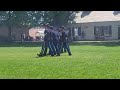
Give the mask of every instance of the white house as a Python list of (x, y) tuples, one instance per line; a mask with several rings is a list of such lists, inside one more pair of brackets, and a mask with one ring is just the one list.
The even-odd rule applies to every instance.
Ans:
[(89, 13), (85, 15), (84, 16), (82, 12), (76, 15), (76, 20), (75, 18), (76, 23), (72, 24), (68, 24), (67, 27), (69, 31), (69, 37), (70, 35), (71, 39), (80, 40), (115, 40), (120, 39), (120, 14), (116, 12), (119, 12), (117, 11), (91, 11), (93, 12), (89, 12)]

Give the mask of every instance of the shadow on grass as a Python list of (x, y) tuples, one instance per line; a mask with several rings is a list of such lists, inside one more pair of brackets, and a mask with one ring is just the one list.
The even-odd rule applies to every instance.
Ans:
[[(120, 46), (120, 41), (116, 42), (84, 42), (78, 41), (80, 42), (74, 42), (70, 43), (70, 46), (79, 46), (84, 45), (97, 46), (105, 46), (109, 47)], [(11, 43), (0, 43), (0, 47), (41, 47), (42, 46), (42, 42), (22, 42), (24, 43), (18, 42), (13, 42)]]
[(41, 57), (35, 56), (37, 57), (33, 57), (39, 59), (39, 58), (43, 58), (45, 57)]

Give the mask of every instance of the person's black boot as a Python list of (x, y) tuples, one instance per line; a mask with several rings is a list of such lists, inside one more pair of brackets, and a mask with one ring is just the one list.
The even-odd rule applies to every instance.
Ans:
[(59, 56), (61, 55), (57, 55), (55, 56)]
[(51, 55), (52, 58), (54, 55)]
[(37, 54), (38, 57), (42, 57), (44, 55), (40, 54)]

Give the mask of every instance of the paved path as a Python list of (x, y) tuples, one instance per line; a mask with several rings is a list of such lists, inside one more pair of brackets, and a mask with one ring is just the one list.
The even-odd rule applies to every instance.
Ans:
[(109, 40), (107, 41), (72, 41), (75, 42), (120, 42), (120, 40)]

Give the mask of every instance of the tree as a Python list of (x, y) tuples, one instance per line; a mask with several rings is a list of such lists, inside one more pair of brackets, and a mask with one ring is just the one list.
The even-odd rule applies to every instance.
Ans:
[(49, 23), (50, 25), (57, 26), (66, 25), (66, 24), (74, 22), (74, 19), (77, 12), (78, 14), (78, 11), (45, 11), (43, 16), (44, 20), (44, 23)]
[(12, 27), (16, 26), (14, 27), (21, 27), (19, 28), (24, 27), (29, 28), (34, 27), (40, 24), (40, 21), (39, 21), (41, 17), (42, 13), (41, 15), (41, 11), (0, 11), (0, 25), (4, 25), (8, 27), (8, 31), (9, 41), (11, 41), (12, 35), (11, 37)]
[(8, 31), (9, 41), (11, 38), (11, 31), (12, 21), (11, 23), (12, 17), (12, 11), (1, 11), (0, 14), (1, 19), (0, 23), (1, 25), (6, 24), (8, 27)]
[(74, 19), (77, 12), (78, 14), (78, 11), (0, 11), (0, 25), (5, 25), (7, 26), (9, 31), (8, 35), (9, 37), (9, 41), (11, 41), (11, 37), (12, 27), (21, 27), (19, 28), (24, 27), (29, 28), (33, 27), (37, 27), (43, 24), (49, 24), (55, 26), (57, 26), (66, 25), (66, 24), (74, 22)]
[(82, 11), (81, 18), (82, 18), (90, 14), (92, 11)]

